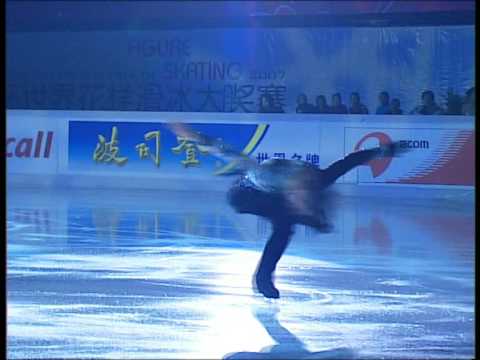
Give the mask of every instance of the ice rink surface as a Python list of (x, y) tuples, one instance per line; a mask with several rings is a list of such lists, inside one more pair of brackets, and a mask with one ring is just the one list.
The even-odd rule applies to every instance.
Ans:
[(289, 248), (280, 262), (276, 277), (281, 299), (267, 300), (251, 291), (251, 278), (269, 233), (269, 223), (251, 216), (235, 214), (228, 206), (222, 192), (91, 189), (77, 190), (30, 189), (8, 187), (7, 192), (7, 274), (8, 306), (7, 349), (9, 358), (46, 358), (187, 359), (192, 358), (317, 359), (471, 359), (474, 354), (474, 193), (467, 190), (441, 190), (436, 197), (402, 189), (360, 187), (355, 193), (343, 194), (340, 187), (337, 208), (329, 214), (335, 227), (334, 233), (320, 234), (299, 225)]

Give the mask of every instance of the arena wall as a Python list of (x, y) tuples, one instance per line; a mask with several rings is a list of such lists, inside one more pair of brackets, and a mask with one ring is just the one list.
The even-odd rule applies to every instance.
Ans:
[(357, 185), (367, 184), (372, 185), (432, 187), (474, 187), (474, 118), (462, 116), (425, 116), (282, 114), (173, 113), (151, 112), (59, 111), (36, 111), (8, 110), (7, 115), (7, 137), (6, 141), (7, 179), (10, 184), (34, 185), (38, 184), (109, 187), (124, 187), (133, 186), (151, 188), (215, 188), (231, 182), (233, 178), (226, 176), (233, 168), (228, 160), (217, 159), (195, 144), (178, 138), (164, 126), (170, 122), (190, 123), (194, 129), (222, 140), (260, 162), (269, 158), (299, 159), (324, 167), (352, 152), (362, 148), (370, 148), (389, 141), (399, 141), (409, 152), (399, 158), (376, 160), (345, 175), (338, 183)]

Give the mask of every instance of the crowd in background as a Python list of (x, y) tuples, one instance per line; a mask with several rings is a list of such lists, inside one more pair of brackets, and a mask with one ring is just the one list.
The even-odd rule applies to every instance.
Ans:
[[(376, 114), (389, 115), (416, 114), (414, 115), (475, 115), (475, 88), (471, 87), (462, 97), (450, 90), (447, 94), (444, 106), (440, 106), (436, 101), (434, 92), (430, 90), (422, 91), (420, 104), (410, 111), (405, 113), (398, 98), (391, 98), (387, 91), (380, 92), (378, 96), (378, 105), (374, 113)], [(296, 113), (303, 113), (334, 114), (369, 114), (369, 110), (362, 102), (358, 92), (352, 92), (350, 96), (350, 100), (348, 105), (343, 103), (340, 93), (336, 93), (332, 95), (330, 104), (328, 104), (326, 97), (323, 95), (316, 96), (314, 104), (309, 103), (306, 93), (298, 95), (297, 100)], [(259, 104), (259, 113), (285, 113), (284, 109), (279, 105), (275, 103), (273, 98), (267, 94), (261, 94)]]

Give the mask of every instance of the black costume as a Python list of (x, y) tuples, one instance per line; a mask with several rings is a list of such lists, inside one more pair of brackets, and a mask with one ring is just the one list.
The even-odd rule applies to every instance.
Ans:
[[(229, 203), (240, 213), (247, 213), (265, 217), (271, 221), (273, 229), (271, 236), (265, 247), (255, 275), (256, 289), (268, 298), (279, 298), (279, 291), (274, 287), (272, 278), (277, 264), (288, 245), (292, 234), (294, 224), (301, 224), (309, 226), (327, 233), (331, 225), (326, 222), (321, 209), (315, 209), (317, 216), (299, 216), (292, 213), (282, 193), (277, 191), (269, 191), (259, 188), (255, 180), (251, 180), (248, 172), (237, 181), (230, 190), (228, 194)], [(314, 198), (312, 204), (320, 206), (324, 205), (318, 197), (322, 195), (321, 191), (331, 185), (340, 177), (357, 166), (364, 164), (375, 158), (385, 156), (393, 156), (397, 145), (393, 144), (386, 148), (378, 148), (360, 151), (350, 154), (343, 159), (335, 162), (325, 169), (314, 168), (315, 176), (310, 185)], [(290, 160), (269, 160), (273, 162), (288, 164)], [(303, 163), (306, 167), (311, 165)]]
[[(172, 130), (178, 134), (190, 136), (191, 140), (196, 141), (203, 146), (210, 147), (213, 155), (218, 156), (224, 155), (234, 159), (238, 166), (235, 172), (229, 174), (241, 174), (228, 193), (228, 201), (237, 212), (252, 214), (269, 219), (272, 223), (273, 231), (265, 247), (255, 274), (255, 284), (258, 291), (268, 298), (279, 298), (279, 292), (273, 284), (273, 275), (277, 264), (289, 243), (295, 223), (309, 226), (321, 232), (330, 232), (331, 226), (325, 218), (323, 209), (328, 207), (328, 199), (324, 190), (334, 183), (338, 178), (354, 168), (376, 158), (385, 157), (392, 157), (404, 150), (400, 148), (399, 143), (393, 143), (372, 149), (354, 152), (335, 162), (325, 169), (321, 169), (309, 163), (296, 160), (270, 159), (258, 165), (255, 161), (234, 151), (220, 140), (211, 138), (201, 134), (192, 132), (182, 125), (175, 125)], [(303, 187), (309, 193), (306, 206), (311, 210), (308, 214), (296, 212), (287, 199), (288, 183), (292, 179), (305, 179), (301, 183)]]

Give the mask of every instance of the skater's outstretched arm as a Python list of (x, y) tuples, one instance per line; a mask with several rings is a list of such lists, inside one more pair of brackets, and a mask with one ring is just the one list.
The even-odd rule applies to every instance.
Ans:
[(166, 125), (174, 134), (196, 143), (201, 149), (206, 151), (210, 154), (220, 159), (231, 163), (231, 169), (227, 172), (222, 172), (221, 175), (235, 175), (243, 173), (247, 170), (258, 166), (257, 162), (241, 152), (236, 150), (231, 146), (219, 138), (214, 138), (193, 130), (188, 125), (181, 123), (170, 123)]
[(395, 142), (372, 149), (358, 151), (348, 155), (344, 158), (335, 162), (325, 169), (323, 171), (323, 176), (322, 181), (325, 186), (327, 186), (334, 183), (337, 179), (356, 167), (367, 163), (371, 160), (378, 158), (392, 157), (397, 156), (406, 151), (407, 150), (401, 147), (399, 142)]

